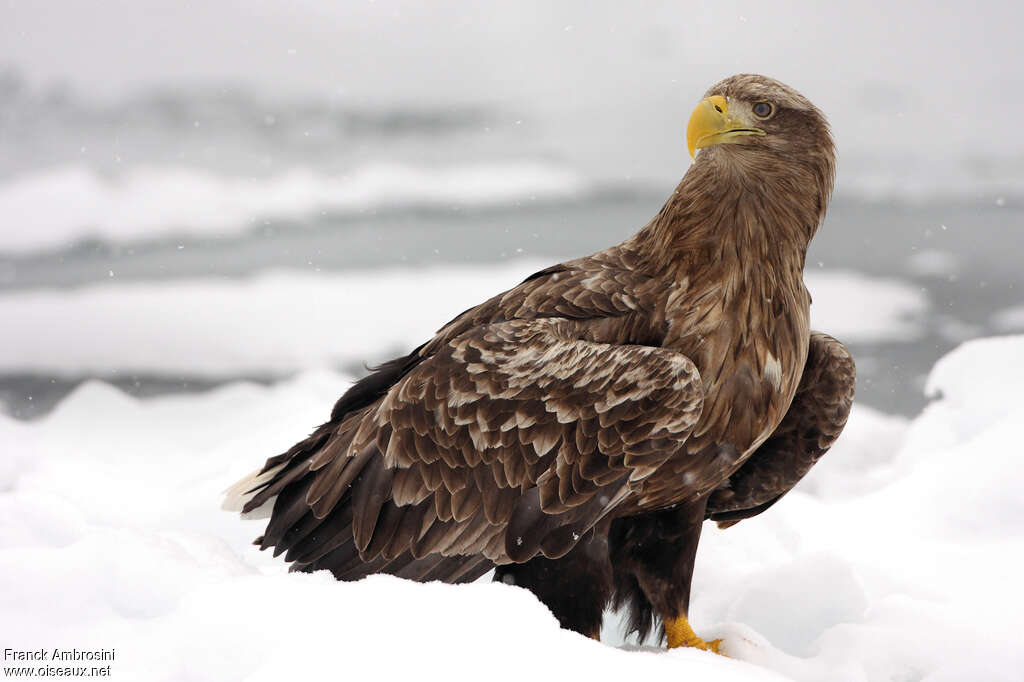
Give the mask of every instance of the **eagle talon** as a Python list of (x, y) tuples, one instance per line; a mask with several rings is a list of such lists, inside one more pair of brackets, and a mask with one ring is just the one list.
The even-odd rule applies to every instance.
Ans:
[(698, 636), (695, 641), (689, 642), (683, 645), (689, 647), (712, 652), (719, 655), (728, 657), (722, 652), (720, 646), (723, 640), (719, 638), (709, 641), (704, 640)]
[(685, 615), (675, 619), (665, 619), (665, 629), (668, 649), (684, 647), (689, 647), (712, 652), (719, 655), (725, 656), (720, 647), (722, 638), (706, 641), (697, 635), (693, 630)]
[(708, 650), (722, 656), (727, 656), (721, 651), (720, 647), (722, 640), (720, 637), (709, 642), (705, 642), (704, 650)]

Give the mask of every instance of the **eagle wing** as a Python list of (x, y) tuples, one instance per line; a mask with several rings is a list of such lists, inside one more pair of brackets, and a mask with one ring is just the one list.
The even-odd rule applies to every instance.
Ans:
[(829, 449), (838, 438), (846, 423), (852, 406), (856, 380), (855, 364), (849, 351), (835, 338), (820, 332), (812, 332), (807, 360), (795, 397), (782, 421), (772, 434), (729, 479), (728, 485), (715, 491), (709, 499), (706, 516), (725, 527), (760, 513), (770, 507), (795, 486), (810, 469)]
[[(471, 575), (469, 556), (481, 556), (494, 563), (521, 562), (536, 556), (559, 557), (663, 462), (678, 452), (701, 415), (704, 391), (695, 364), (678, 352), (646, 345), (594, 341), (612, 328), (631, 330), (630, 314), (637, 312), (611, 278), (568, 272), (563, 267), (539, 274), (562, 290), (559, 296), (539, 292), (535, 279), (460, 316), (395, 372), (395, 381), (382, 388), (379, 399), (348, 402), (329, 423), (281, 457), (270, 460), (245, 508), (247, 512), (273, 499), (273, 513), (260, 545), (285, 552), (299, 570), (331, 569), (339, 578), (351, 579), (374, 572), (452, 580)], [(513, 306), (520, 315), (530, 300), (564, 302), (553, 318), (503, 319)], [(615, 293), (614, 301), (594, 292), (599, 286)], [(439, 556), (458, 560), (438, 564)]]

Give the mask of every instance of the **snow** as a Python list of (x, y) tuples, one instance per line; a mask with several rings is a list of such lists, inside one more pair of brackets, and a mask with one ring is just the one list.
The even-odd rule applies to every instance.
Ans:
[(265, 177), (230, 177), (197, 168), (166, 166), (140, 166), (109, 177), (83, 166), (61, 166), (21, 176), (0, 185), (0, 212), (11, 225), (31, 225), (31, 229), (0, 230), (0, 252), (21, 252), (53, 249), (87, 238), (102, 238), (118, 243), (180, 235), (215, 236), (239, 233), (266, 219), (304, 220), (318, 213), (348, 214), (385, 208), (466, 206), (475, 207), (575, 196), (585, 189), (585, 182), (572, 171), (547, 162), (513, 161), (432, 167), (379, 162), (353, 169), (345, 175), (329, 175), (298, 167)]
[(114, 648), (113, 679), (245, 681), (377, 676), (417, 679), (521, 679), (526, 676), (620, 679), (780, 680), (862, 682), (897, 680), (1016, 680), (1024, 663), (1019, 637), (1024, 622), (1018, 579), (1024, 569), (1024, 499), (1020, 495), (1019, 430), (1024, 411), (1016, 395), (1024, 378), (1024, 336), (971, 340), (937, 363), (926, 386), (937, 399), (909, 423), (858, 404), (842, 439), (801, 486), (768, 512), (722, 532), (707, 524), (696, 566), (691, 620), (704, 637), (723, 637), (727, 658), (692, 650), (661, 653), (647, 647), (619, 648), (618, 619), (609, 615), (601, 644), (562, 630), (530, 593), (505, 584), (420, 585), (380, 576), (342, 585), (323, 574), (297, 575), (249, 544), (261, 526), (219, 511), (220, 492), (267, 456), (284, 449), (322, 420), (349, 379), (329, 371), (311, 371), (270, 387), (237, 382), (208, 393), (136, 400), (99, 381), (86, 382), (39, 422), (21, 422), (0, 416), (0, 584), (0, 640), (12, 648)]
[[(241, 374), (283, 374), (298, 370), (335, 366), (357, 366), (407, 352), (431, 336), (438, 327), (464, 310), (520, 282), (527, 275), (551, 264), (548, 260), (519, 260), (502, 264), (326, 273), (268, 272), (245, 280), (201, 279), (160, 282), (109, 282), (71, 290), (29, 290), (0, 295), (0, 317), (6, 324), (0, 339), (0, 370), (31, 371), (64, 374), (136, 371), (170, 375), (237, 376)], [(929, 302), (920, 290), (901, 280), (869, 277), (854, 271), (811, 271), (806, 276), (813, 298), (812, 323), (845, 342), (911, 340), (921, 334), (921, 320)], [(67, 339), (74, 339), (74, 353), (67, 352)]]
[(827, 466), (813, 468), (801, 483), (801, 490), (826, 499), (837, 499), (866, 493), (888, 483), (901, 473), (897, 467), (898, 461), (896, 456), (903, 446), (908, 428), (908, 420), (901, 416), (884, 414), (855, 402), (854, 406), (841, 439), (830, 449)]

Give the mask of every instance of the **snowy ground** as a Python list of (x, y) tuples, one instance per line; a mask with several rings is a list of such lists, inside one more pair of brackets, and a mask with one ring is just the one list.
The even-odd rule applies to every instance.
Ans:
[[(145, 371), (150, 373), (231, 376), (247, 373), (274, 374), (328, 366), (356, 366), (365, 361), (378, 361), (408, 351), (430, 337), (440, 325), (475, 304), (522, 281), (527, 275), (551, 264), (552, 260), (520, 260), (508, 264), (318, 273), (272, 272), (241, 280), (205, 279), (119, 283), (114, 272), (109, 282), (72, 290), (42, 289), (0, 295), (0, 318), (8, 323), (0, 341), (0, 371), (32, 371), (59, 374)], [(920, 323), (929, 303), (925, 295), (910, 283), (894, 279), (868, 277), (852, 271), (811, 271), (805, 276), (813, 298), (812, 323), (847, 343), (914, 339), (921, 332)], [(73, 351), (68, 352), (68, 339), (73, 339)]]
[(543, 671), (543, 678), (750, 680), (924, 681), (1017, 680), (1024, 664), (1019, 638), (1024, 622), (1018, 579), (1024, 569), (1024, 499), (1020, 495), (1019, 429), (1024, 413), (1016, 395), (1024, 379), (1024, 336), (971, 341), (937, 364), (927, 388), (939, 398), (911, 423), (858, 405), (841, 442), (798, 489), (768, 513), (723, 532), (708, 524), (696, 568), (692, 620), (704, 636), (724, 637), (728, 659), (695, 651), (622, 650), (615, 617), (609, 617), (602, 645), (559, 629), (551, 616), (525, 590), (500, 584), (418, 585), (384, 577), (340, 585), (325, 575), (288, 575), (282, 565), (248, 545), (260, 527), (218, 510), (220, 490), (320, 422), (349, 380), (327, 371), (311, 371), (270, 388), (238, 383), (204, 394), (138, 401), (99, 381), (84, 384), (43, 420), (23, 423), (0, 416), (0, 584), (0, 642), (10, 648), (115, 648), (111, 679), (215, 681), (385, 677), (392, 679), (517, 679)]

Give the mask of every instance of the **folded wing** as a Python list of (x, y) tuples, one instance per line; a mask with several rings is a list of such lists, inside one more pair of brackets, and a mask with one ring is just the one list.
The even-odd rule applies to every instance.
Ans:
[(782, 421), (772, 434), (731, 477), (727, 487), (718, 490), (710, 497), (707, 510), (708, 517), (725, 527), (758, 514), (770, 507), (795, 486), (810, 469), (829, 449), (843, 430), (852, 406), (856, 380), (855, 364), (848, 350), (835, 338), (820, 332), (812, 332), (807, 360), (795, 397)]
[(268, 481), (265, 473), (245, 508), (250, 511), (276, 497), (273, 513), (261, 545), (285, 552), (299, 570), (329, 569), (345, 580), (380, 571), (421, 579), (468, 580), (496, 563), (521, 562), (541, 554), (550, 558), (563, 556), (581, 536), (628, 495), (632, 485), (651, 475), (682, 446), (701, 414), (703, 398), (699, 374), (691, 361), (679, 353), (649, 346), (604, 344), (583, 340), (575, 321), (549, 318), (505, 321), (476, 327), (456, 336), (406, 373), (378, 400), (297, 446), (290, 461), (277, 461)]

